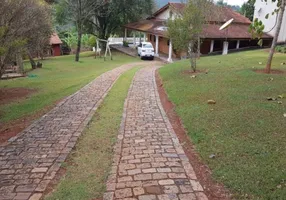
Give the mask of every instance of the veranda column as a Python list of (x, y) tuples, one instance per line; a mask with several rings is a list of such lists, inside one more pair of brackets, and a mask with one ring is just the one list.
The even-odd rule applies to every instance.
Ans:
[(125, 28), (125, 32), (124, 41), (128, 40), (127, 39), (127, 28)]
[(240, 40), (237, 40), (236, 49), (239, 49), (240, 47)]
[(224, 41), (223, 44), (223, 51), (222, 55), (227, 55), (228, 53), (228, 48), (229, 44), (228, 41)]
[(159, 37), (160, 36), (156, 35), (156, 43), (155, 52), (155, 56), (159, 56), (159, 51), (158, 53), (159, 49)]
[(139, 44), (141, 44), (142, 40), (141, 34), (143, 33), (139, 32)]
[(146, 33), (144, 33), (143, 40), (143, 42), (146, 42)]
[(212, 53), (214, 49), (214, 40), (211, 40), (210, 49), (210, 53)]
[(172, 42), (170, 39), (169, 46), (169, 51), (168, 62), (173, 62), (172, 57)]
[(133, 36), (133, 47), (136, 48), (136, 33), (134, 31)]

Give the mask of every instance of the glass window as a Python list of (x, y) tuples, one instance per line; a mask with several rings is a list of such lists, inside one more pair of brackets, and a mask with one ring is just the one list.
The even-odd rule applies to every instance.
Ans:
[(143, 47), (146, 48), (153, 48), (151, 44), (143, 44)]

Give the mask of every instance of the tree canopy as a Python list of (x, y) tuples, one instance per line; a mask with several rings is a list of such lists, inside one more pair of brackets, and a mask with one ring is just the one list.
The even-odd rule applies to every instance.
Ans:
[(243, 4), (240, 10), (240, 13), (248, 18), (252, 21), (254, 17), (255, 4), (255, 0), (249, 0)]
[(5, 65), (12, 60), (14, 60), (15, 54), (21, 54), (22, 51), (34, 51), (44, 44), (48, 44), (46, 42), (50, 37), (52, 32), (51, 17), (51, 11), (50, 6), (43, 1), (35, 0), (18, 0), (16, 1), (2, 1), (0, 8), (0, 72), (0, 78), (3, 71)]

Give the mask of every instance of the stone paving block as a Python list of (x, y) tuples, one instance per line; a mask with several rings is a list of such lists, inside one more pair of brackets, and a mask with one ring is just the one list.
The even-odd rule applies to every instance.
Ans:
[(156, 196), (154, 195), (143, 195), (139, 196), (138, 200), (156, 200)]
[[(35, 200), (40, 199), (48, 183), (53, 179), (60, 168), (62, 162), (64, 162), (76, 143), (83, 130), (92, 117), (96, 109), (100, 104), (111, 88), (113, 84), (122, 73), (137, 65), (144, 66), (144, 63), (133, 63), (116, 68), (103, 74), (74, 94), (66, 98), (55, 106), (56, 107), (36, 121), (16, 137), (10, 139), (8, 143), (0, 147), (0, 188), (12, 186), (15, 187), (15, 191), (5, 193), (5, 199), (21, 198), (27, 200), (29, 200), (28, 193), (32, 193), (30, 199)], [(4, 193), (0, 193), (0, 199), (4, 197)], [(118, 163), (121, 160), (119, 156)], [(132, 167), (135, 169), (135, 165)]]
[(145, 193), (144, 188), (140, 187), (135, 187), (137, 188), (133, 188), (133, 192), (135, 196), (137, 196), (141, 195)]
[(132, 194), (132, 189), (130, 188), (126, 188), (124, 189), (120, 189), (115, 191), (115, 197), (118, 198), (123, 198), (130, 197), (134, 194)]
[[(197, 180), (190, 162), (185, 154), (181, 145), (173, 130), (173, 129), (162, 107), (157, 90), (155, 79), (155, 74), (156, 66), (150, 66), (142, 69), (137, 72), (130, 88), (124, 107), (123, 117), (120, 129), (120, 136), (116, 145), (113, 166), (118, 166), (118, 170), (115, 175), (111, 175), (108, 179), (116, 182), (116, 187), (115, 195), (116, 199), (159, 200), (191, 200), (199, 197), (203, 200), (204, 196), (203, 189)], [(109, 183), (107, 185), (109, 189)]]

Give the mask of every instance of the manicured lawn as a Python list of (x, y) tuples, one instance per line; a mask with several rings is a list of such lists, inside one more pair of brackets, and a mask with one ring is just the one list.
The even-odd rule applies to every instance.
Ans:
[[(286, 199), (286, 117), (282, 117), (286, 110), (286, 74), (274, 75), (259, 74), (253, 71), (253, 67), (261, 70), (264, 66), (268, 55), (263, 49), (232, 54), (225, 56), (202, 57), (198, 64), (198, 69), (208, 69), (209, 73), (198, 74), (196, 78), (191, 78), (190, 74), (182, 73), (189, 68), (189, 61), (184, 61), (168, 65), (159, 71), (169, 98), (176, 106), (176, 111), (182, 119), (183, 123), (202, 158), (212, 170), (215, 179), (225, 184), (234, 195), (234, 199)], [(279, 64), (286, 61), (286, 54), (276, 54), (273, 64), (273, 69), (286, 69), (286, 65)], [(285, 97), (281, 103), (266, 101), (266, 97), (276, 97), (282, 93)], [(214, 105), (206, 104), (211, 98), (218, 103)], [(212, 154), (216, 154), (215, 158), (208, 158)], [(261, 61), (264, 65), (258, 65)], [(273, 77), (273, 81), (268, 79)]]
[[(95, 59), (92, 57), (90, 52), (86, 53), (83, 53), (79, 63), (74, 62), (74, 56), (65, 56), (48, 59), (43, 62), (43, 68), (32, 71), (27, 73), (33, 77), (28, 77), (10, 80), (6, 80), (0, 81), (0, 88), (13, 88), (22, 87), (26, 88), (37, 89), (37, 92), (28, 98), (8, 104), (0, 106), (0, 116), (1, 114), (0, 122), (8, 122), (34, 113), (44, 108), (73, 93), (101, 74), (125, 63), (132, 62), (136, 60), (136, 59), (130, 57), (119, 53), (115, 53), (113, 61), (107, 60), (105, 63), (103, 59)], [(26, 68), (30, 68), (29, 63), (26, 63)]]
[(111, 167), (113, 155), (113, 146), (116, 141), (118, 132), (122, 118), (123, 108), (124, 102), (126, 97), (132, 80), (135, 73), (139, 68), (137, 67), (128, 71), (121, 76), (115, 84), (94, 116), (90, 124), (86, 129), (78, 142), (74, 151), (71, 155), (68, 163), (65, 163), (66, 173), (65, 177), (63, 177), (53, 193), (46, 198), (49, 200), (81, 200), (100, 199), (105, 191), (105, 182)]

